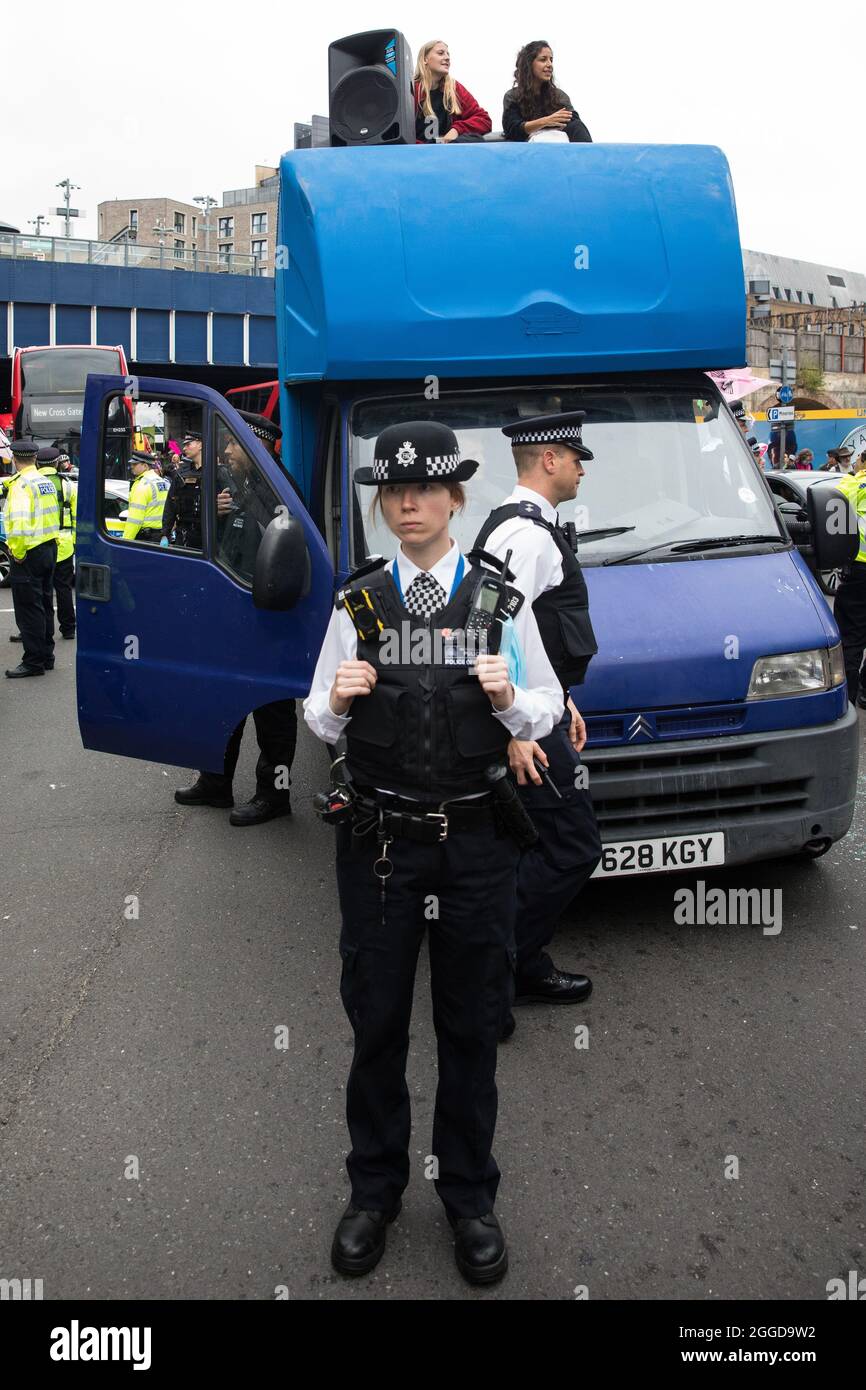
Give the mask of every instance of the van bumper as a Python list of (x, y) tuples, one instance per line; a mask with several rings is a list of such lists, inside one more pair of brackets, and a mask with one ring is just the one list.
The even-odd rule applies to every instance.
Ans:
[(725, 832), (725, 864), (735, 864), (788, 855), (845, 836), (853, 819), (859, 756), (859, 729), (856, 709), (849, 703), (842, 717), (830, 724), (795, 729), (603, 749), (585, 750), (583, 756), (603, 844), (716, 831)]

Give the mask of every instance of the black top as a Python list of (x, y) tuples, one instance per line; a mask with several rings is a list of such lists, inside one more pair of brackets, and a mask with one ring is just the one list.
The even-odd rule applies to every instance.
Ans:
[[(518, 94), (515, 87), (505, 93), (503, 107), (502, 126), (505, 139), (513, 141), (527, 141), (529, 138), (523, 124), (529, 120), (538, 119), (538, 113), (534, 116), (525, 114), (518, 101)], [(564, 107), (575, 112), (565, 131), (570, 141), (577, 142), (592, 143), (592, 137), (576, 111), (567, 93), (561, 89), (554, 87), (551, 92), (551, 112)]]
[(442, 87), (431, 88), (430, 95), (430, 103), (439, 126), (432, 124), (432, 130), (428, 130), (427, 124), (430, 120), (420, 103), (416, 112), (416, 140), (422, 142), (435, 142), (436, 138), (441, 138), (450, 131), (453, 122), (451, 114), (444, 106), (444, 97)]

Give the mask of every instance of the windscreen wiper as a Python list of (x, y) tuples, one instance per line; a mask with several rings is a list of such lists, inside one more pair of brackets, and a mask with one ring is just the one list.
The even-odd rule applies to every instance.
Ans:
[(777, 534), (755, 534), (721, 537), (705, 538), (701, 540), (691, 540), (673, 544), (671, 548), (677, 552), (687, 552), (693, 550), (699, 550), (765, 542), (786, 543), (784, 538)]
[(689, 551), (762, 542), (774, 542), (785, 545), (784, 538), (779, 535), (752, 535), (750, 536), (739, 536), (708, 538), (679, 542), (668, 541), (659, 543), (636, 552), (632, 552), (622, 556), (611, 557), (602, 562), (602, 566), (625, 563), (656, 551), (668, 549), (681, 553), (688, 553)]
[(622, 534), (637, 529), (633, 524), (629, 526), (620, 526), (594, 529), (576, 532), (576, 536), (578, 541), (590, 539), (605, 538)]

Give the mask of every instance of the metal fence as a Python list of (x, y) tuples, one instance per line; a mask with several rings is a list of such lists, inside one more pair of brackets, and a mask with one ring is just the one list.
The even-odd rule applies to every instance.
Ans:
[(133, 241), (104, 242), (66, 238), (0, 234), (0, 257), (20, 260), (152, 269), (179, 270), (252, 276), (266, 276), (270, 271), (259, 257), (239, 253), (175, 248), (170, 245), (145, 246)]

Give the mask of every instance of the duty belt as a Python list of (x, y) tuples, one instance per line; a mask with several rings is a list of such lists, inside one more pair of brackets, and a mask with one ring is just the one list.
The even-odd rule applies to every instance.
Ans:
[(450, 829), (477, 827), (481, 818), (493, 815), (493, 798), (488, 792), (476, 797), (437, 803), (426, 803), (360, 786), (353, 802), (356, 821), (353, 834), (361, 836), (376, 828), (390, 838), (406, 838), (420, 843), (433, 844), (445, 841)]

